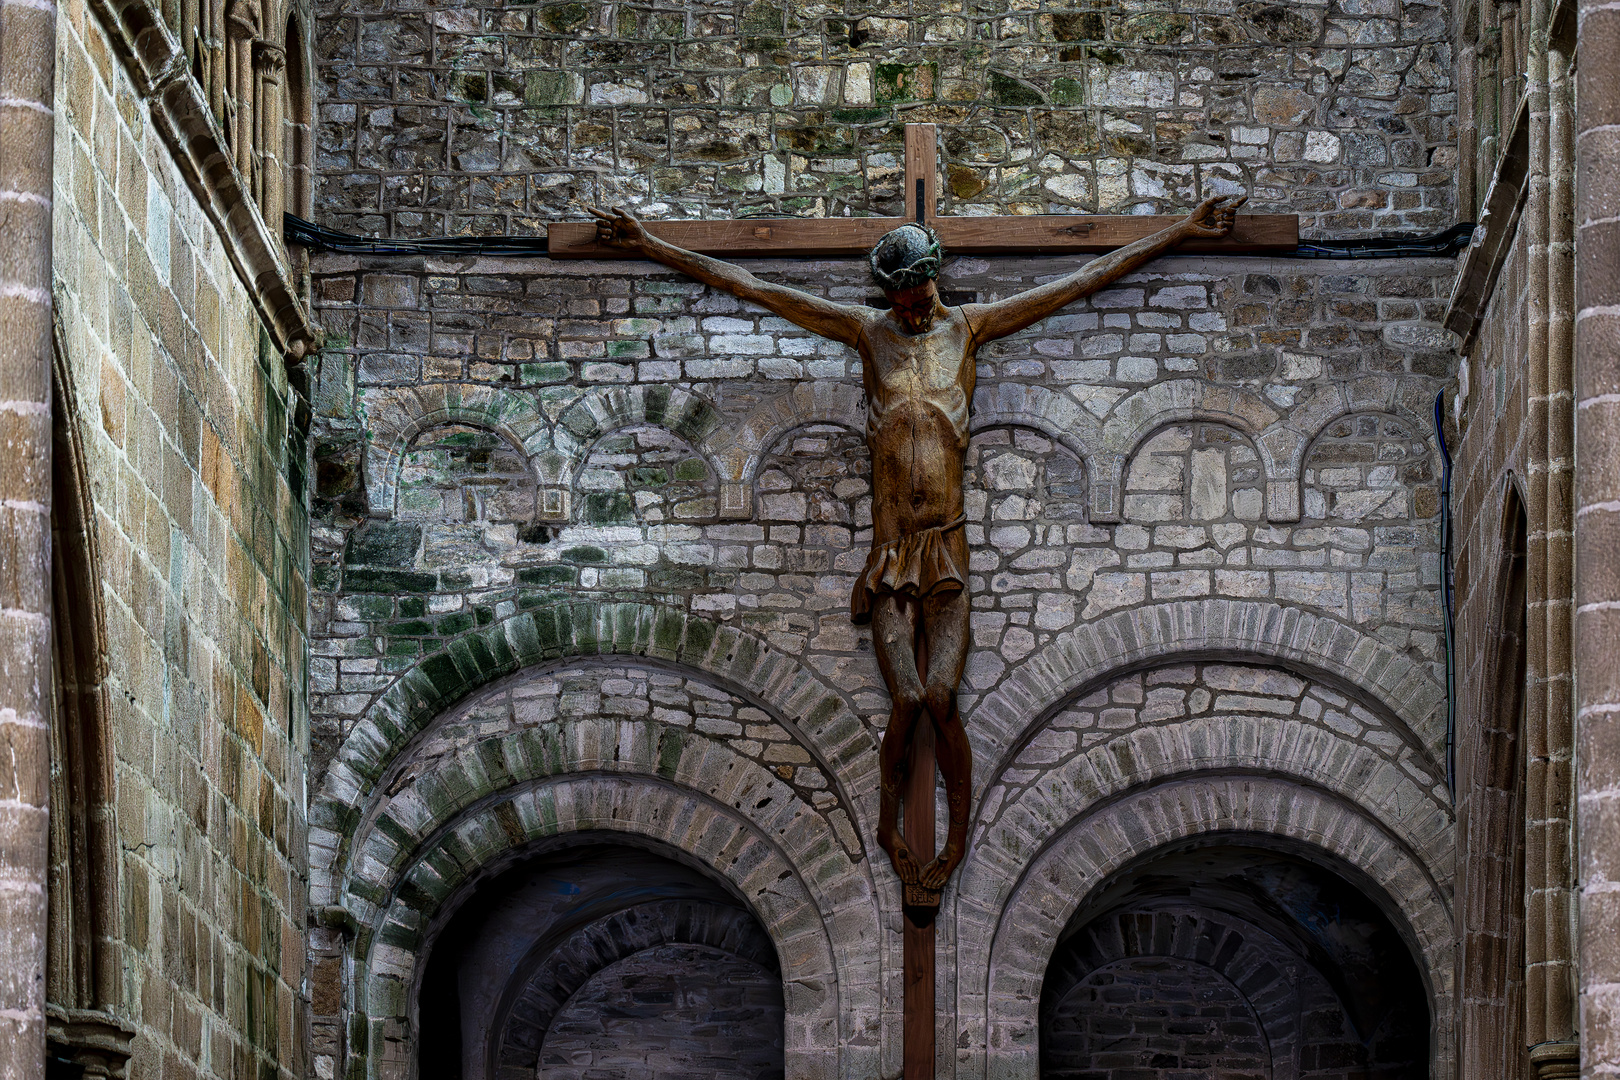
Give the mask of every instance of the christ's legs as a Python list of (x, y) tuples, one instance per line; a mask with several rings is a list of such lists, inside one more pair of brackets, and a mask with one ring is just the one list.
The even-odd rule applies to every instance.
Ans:
[(880, 812), (877, 840), (904, 884), (916, 884), (920, 872), (918, 862), (901, 835), (899, 824), (900, 801), (909, 770), (911, 745), (917, 719), (923, 711), (924, 686), (918, 672), (914, 645), (919, 605), (895, 594), (875, 595), (872, 616), (873, 638), (880, 669), (890, 690), (892, 702), (891, 717), (880, 747)]
[(923, 606), (923, 632), (928, 646), (928, 671), (922, 699), (937, 733), (936, 756), (945, 783), (949, 813), (949, 828), (945, 848), (922, 870), (921, 885), (934, 889), (942, 888), (964, 856), (971, 791), (972, 752), (957, 707), (957, 691), (965, 666), (969, 637), (970, 599), (966, 590), (931, 596)]

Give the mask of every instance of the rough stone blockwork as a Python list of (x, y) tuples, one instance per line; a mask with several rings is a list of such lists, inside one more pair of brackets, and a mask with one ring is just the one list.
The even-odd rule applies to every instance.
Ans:
[(131, 1076), (304, 1076), (305, 851), (303, 792), (307, 735), (304, 444), (288, 419), (296, 407), (280, 357), (268, 349), (255, 310), (211, 223), (185, 184), (90, 8), (71, 2), (62, 8), (59, 42), (54, 287), (77, 414), (63, 418), (84, 440), (102, 566), (91, 570), (103, 589), (117, 792), (121, 1015), (136, 1028)]
[(1256, 211), (1300, 213), (1305, 231), (1334, 235), (1441, 229), (1456, 222), (1453, 60), (1444, 5), (1430, 2), (1301, 4), (1157, 2), (1124, 6), (1038, 2), (807, 4), (767, 0), (690, 3), (468, 3), (428, 11), (413, 2), (317, 3), (321, 132), (317, 205), (326, 224), (365, 234), (536, 233), (547, 219), (578, 218), (580, 203), (626, 204), (654, 217), (796, 214), (830, 216), (900, 213), (902, 121), (941, 124), (944, 203), (951, 213), (1162, 212), (1220, 191), (1250, 190)]
[[(883, 709), (875, 668), (819, 658), (858, 654), (860, 634), (847, 621), (848, 587), (869, 543), (869, 495), (855, 355), (667, 273), (493, 263), (466, 274), (445, 263), (408, 274), (328, 256), (315, 284), (330, 339), (319, 373), (317, 586), (323, 596), (312, 680), (323, 758), (392, 679), (467, 630), (553, 600), (659, 600), (743, 629), (829, 675), (864, 713)], [(1074, 627), (1130, 604), (1215, 596), (1272, 600), (1336, 616), (1428, 667), (1438, 661), (1436, 479), (1427, 407), (1446, 376), (1445, 335), (1432, 327), (1448, 263), (1355, 264), (1328, 270), (1296, 264), (1175, 259), (983, 353), (969, 458), (976, 645), (965, 688), (988, 692), (1016, 664)], [(1034, 266), (962, 259), (947, 270), (950, 285), (988, 299), (1033, 283)], [(867, 293), (857, 266), (778, 270), (846, 299)], [(511, 474), (562, 487), (568, 514), (543, 514), (530, 488)], [(1088, 519), (1100, 500), (1125, 522), (1108, 528)], [(728, 483), (745, 490), (733, 513), (718, 500)], [(1099, 479), (1123, 485), (1123, 499), (1101, 500)], [(759, 447), (739, 467), (737, 442)]]
[[(576, 829), (620, 829), (701, 854), (758, 908), (792, 987), (813, 979), (818, 993), (786, 998), (787, 1074), (855, 1077), (888, 1068), (899, 992), (893, 876), (874, 846), (875, 750), (889, 707), (866, 634), (848, 621), (848, 592), (870, 541), (870, 487), (858, 362), (852, 353), (652, 266), (498, 261), (400, 263), (322, 255), (314, 263), (316, 307), (329, 336), (315, 379), (311, 869), (312, 902), (356, 920), (356, 937), (317, 934), (316, 1052), (392, 1076), (411, 1056), (409, 1009), (434, 913), (521, 846)], [(963, 686), (980, 799), (971, 855), (940, 919), (941, 946), (957, 957), (939, 988), (958, 1076), (1033, 1069), (1040, 980), (1066, 916), (1107, 863), (1088, 838), (1118, 835), (1117, 857), (1237, 822), (1326, 849), (1371, 879), (1406, 919), (1431, 983), (1431, 1058), (1442, 1076), (1450, 1060), (1450, 813), (1445, 793), (1436, 456), (1429, 410), (1453, 363), (1441, 318), (1450, 262), (1322, 263), (1175, 257), (981, 354), (966, 486), (974, 647)], [(1045, 261), (955, 259), (944, 287), (985, 301), (1028, 287), (1057, 268)], [(859, 263), (760, 264), (764, 275), (857, 303), (874, 295)], [(1118, 802), (1127, 792), (1162, 788), (1135, 811)], [(1049, 894), (1048, 875), (1075, 874), (1061, 901)], [(524, 669), (488, 699), (468, 693)]]

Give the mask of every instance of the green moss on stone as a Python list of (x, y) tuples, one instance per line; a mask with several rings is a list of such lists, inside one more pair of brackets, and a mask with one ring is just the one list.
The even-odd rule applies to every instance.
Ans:
[(540, 12), (541, 21), (550, 29), (558, 33), (566, 33), (583, 25), (590, 18), (590, 11), (585, 4), (573, 2), (548, 5)]
[(1115, 26), (1114, 35), (1116, 40), (1158, 45), (1168, 44), (1182, 40), (1189, 36), (1192, 23), (1191, 17), (1182, 14), (1153, 12), (1135, 16)]
[(524, 585), (568, 585), (574, 582), (576, 572), (573, 567), (555, 564), (520, 569), (517, 576), (518, 583)]
[(420, 526), (395, 522), (374, 521), (364, 524), (349, 537), (345, 551), (345, 562), (351, 565), (362, 564), (398, 567), (408, 566), (414, 561), (422, 535)]
[(457, 73), (452, 76), (450, 90), (451, 98), (462, 102), (480, 104), (486, 101), (488, 96), (487, 79), (482, 71)]
[(531, 107), (545, 107), (571, 103), (575, 100), (574, 89), (574, 79), (568, 72), (541, 69), (525, 72), (523, 85), (520, 92), (525, 105)]
[(440, 634), (448, 637), (461, 633), (471, 628), (474, 624), (474, 618), (471, 612), (456, 612), (439, 618), (437, 624)]
[(662, 734), (659, 749), (658, 773), (667, 778), (674, 778), (678, 773), (685, 746), (684, 738), (677, 730), (665, 728)]
[(677, 481), (701, 481), (707, 478), (708, 472), (706, 463), (700, 458), (689, 458), (676, 464), (674, 476)]
[(585, 523), (593, 525), (625, 524), (635, 522), (635, 508), (633, 500), (628, 494), (621, 492), (599, 492), (587, 494), (581, 516)]
[(442, 703), (460, 695), (464, 686), (464, 678), (448, 653), (439, 653), (425, 660), (418, 670), (429, 680), (437, 696), (437, 703)]
[(523, 383), (529, 385), (560, 382), (570, 378), (569, 365), (561, 362), (545, 362), (519, 365), (519, 376)]
[(347, 570), (344, 576), (344, 587), (349, 592), (397, 593), (402, 592), (432, 592), (438, 587), (438, 578), (434, 574), (372, 568), (368, 567), (354, 567)]
[(1053, 15), (1054, 38), (1059, 41), (1086, 41), (1103, 40), (1106, 32), (1103, 16), (1100, 12), (1089, 11), (1085, 12), (1060, 12)]
[(1084, 104), (1085, 98), (1084, 85), (1078, 80), (1068, 77), (1060, 77), (1054, 80), (1051, 91), (1051, 102), (1056, 105), (1079, 105)]
[(670, 481), (670, 475), (665, 469), (654, 467), (638, 467), (631, 470), (629, 481), (632, 486), (638, 488), (656, 488), (666, 486)]
[(988, 85), (991, 101), (998, 105), (1012, 107), (1027, 107), (1045, 104), (1045, 98), (1039, 90), (1021, 80), (997, 71), (990, 71), (988, 81)]
[(929, 100), (935, 96), (938, 79), (938, 64), (931, 62), (910, 65), (904, 64), (877, 64), (875, 70), (875, 101), (884, 104)]

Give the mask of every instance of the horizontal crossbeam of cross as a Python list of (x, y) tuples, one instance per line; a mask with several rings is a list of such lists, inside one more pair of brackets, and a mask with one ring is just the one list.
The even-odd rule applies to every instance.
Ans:
[[(684, 248), (707, 255), (739, 257), (853, 257), (865, 255), (885, 233), (908, 220), (922, 220), (935, 229), (946, 252), (953, 254), (1004, 255), (1095, 253), (1110, 251), (1153, 234), (1180, 219), (1174, 216), (1148, 215), (937, 216), (937, 144), (934, 124), (907, 124), (905, 130), (905, 192), (911, 213), (905, 218), (759, 218), (646, 222), (649, 233)], [(1297, 215), (1239, 215), (1233, 233), (1219, 240), (1191, 240), (1177, 247), (1179, 252), (1223, 252), (1237, 254), (1293, 253), (1299, 242)], [(548, 247), (551, 258), (621, 259), (642, 257), (637, 253), (597, 243), (595, 222), (558, 222), (548, 226)], [(919, 199), (917, 183), (924, 185)]]

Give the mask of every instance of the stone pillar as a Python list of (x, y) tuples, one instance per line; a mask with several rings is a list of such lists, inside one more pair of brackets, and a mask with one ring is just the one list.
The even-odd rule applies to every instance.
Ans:
[(230, 130), (231, 150), (248, 192), (253, 192), (254, 150), (254, 118), (256, 83), (253, 61), (253, 44), (259, 33), (260, 7), (254, 0), (232, 0), (227, 18), (229, 58), (227, 80), (235, 109)]
[(0, 0), (0, 451), (6, 466), (0, 469), (0, 1078), (32, 1080), (43, 1076), (45, 1039), (46, 893), (48, 826), (48, 733), (51, 668), (49, 611), (51, 460), (51, 199), (53, 194), (55, 6), (26, 0)]
[(1545, 519), (1547, 570), (1545, 628), (1547, 647), (1546, 718), (1531, 749), (1530, 769), (1538, 798), (1527, 807), (1527, 876), (1529, 903), (1541, 940), (1539, 960), (1529, 976), (1542, 998), (1542, 1012), (1529, 1018), (1528, 1035), (1539, 1080), (1579, 1075), (1575, 985), (1572, 815), (1573, 701), (1573, 492), (1574, 440), (1573, 373), (1573, 105), (1570, 67), (1572, 39), (1556, 25), (1548, 25), (1536, 43), (1545, 53), (1547, 112), (1547, 207), (1546, 294), (1547, 375)]
[(1620, 167), (1620, 64), (1620, 8), (1601, 0), (1580, 0), (1577, 46), (1576, 189), (1576, 345), (1575, 625), (1577, 782), (1579, 835), (1581, 1040), (1584, 1076), (1595, 1078), (1620, 1077)]
[(283, 49), (268, 42), (260, 41), (254, 44), (255, 66), (259, 76), (259, 98), (257, 111), (260, 127), (257, 148), (261, 174), (256, 193), (262, 216), (273, 236), (279, 238), (282, 233), (282, 216), (284, 205), (284, 142), (282, 100), (286, 57)]
[[(1528, 190), (1518, 226), (1527, 251), (1524, 309), (1528, 332), (1525, 339), (1526, 414), (1523, 481), (1529, 527), (1527, 539), (1526, 651), (1527, 667), (1522, 733), (1517, 749), (1525, 764), (1524, 803), (1516, 809), (1525, 819), (1524, 1029), (1524, 1046), (1544, 1042), (1547, 964), (1543, 875), (1546, 842), (1542, 806), (1547, 776), (1548, 682), (1557, 672), (1549, 654), (1549, 535), (1545, 522), (1549, 493), (1546, 453), (1549, 415), (1547, 310), (1548, 156), (1547, 69), (1544, 45), (1548, 11), (1547, 0), (1531, 0), (1524, 21), (1505, 15), (1503, 22), (1502, 88), (1505, 95), (1518, 87), (1510, 75), (1518, 66), (1518, 57), (1508, 55), (1515, 28), (1531, 31), (1524, 57), (1524, 89), (1528, 115)], [(1501, 129), (1509, 131), (1518, 102), (1504, 95)], [(1511, 1046), (1501, 1065), (1518, 1069), (1523, 1049)]]

